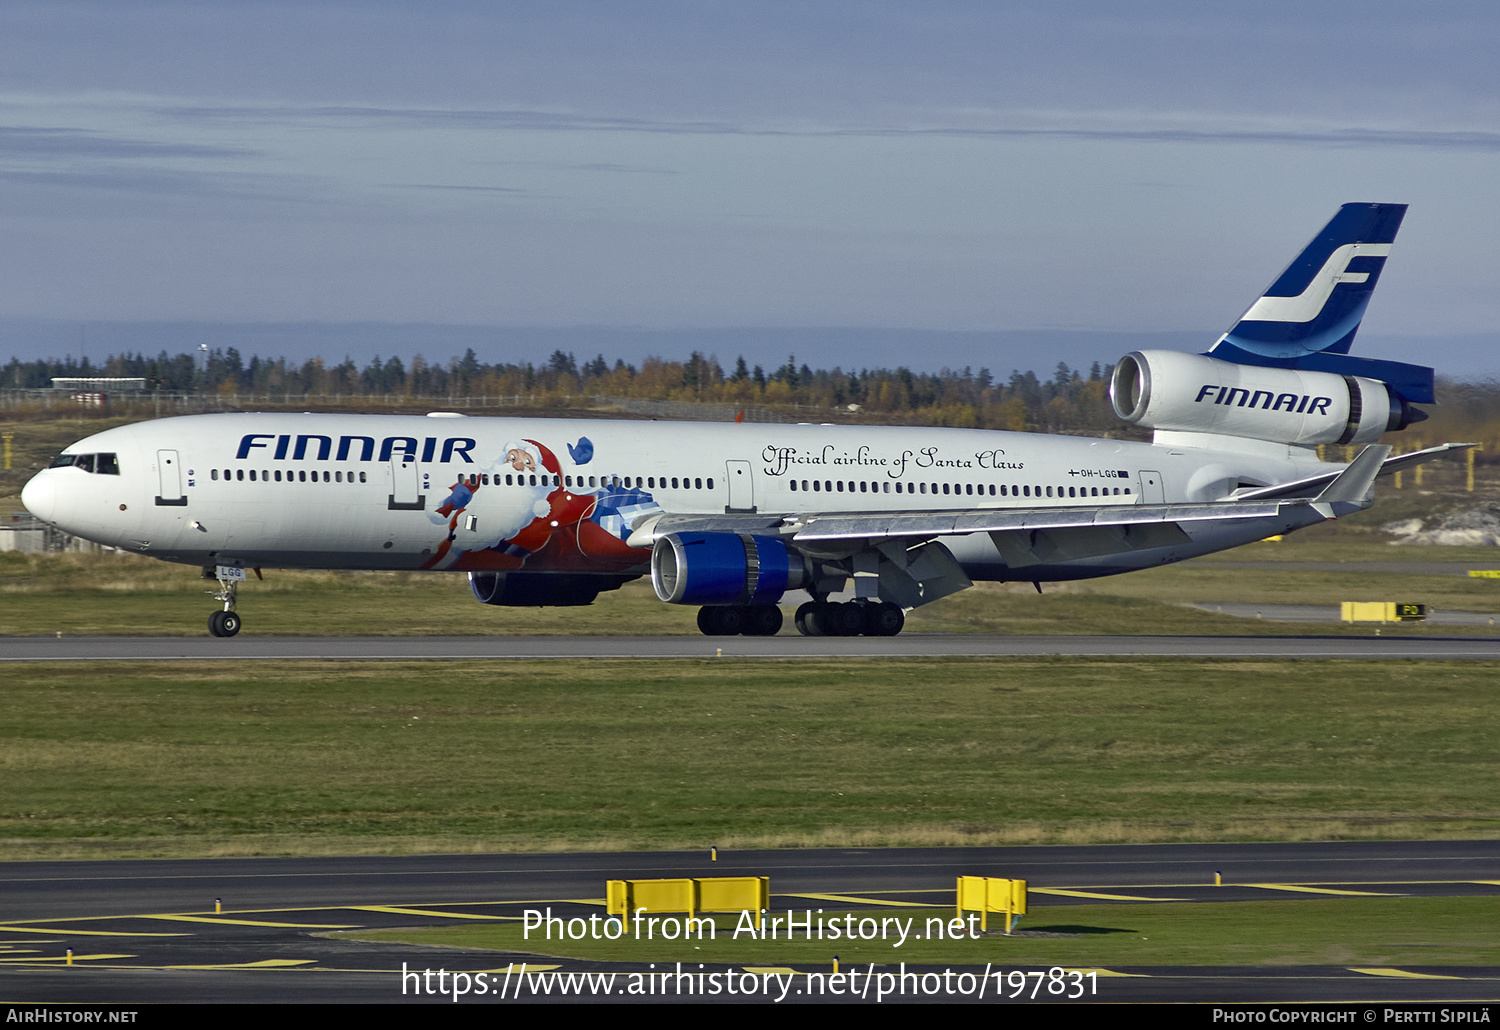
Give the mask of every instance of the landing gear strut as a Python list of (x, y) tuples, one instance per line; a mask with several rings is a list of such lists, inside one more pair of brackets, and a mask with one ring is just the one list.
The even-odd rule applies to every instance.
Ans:
[(799, 632), (808, 636), (896, 636), (904, 626), (904, 612), (898, 605), (881, 601), (836, 603), (813, 601), (800, 605), (795, 615), (795, 624)]
[[(211, 634), (217, 637), (233, 637), (241, 630), (241, 618), (234, 610), (236, 601), (238, 584), (246, 579), (245, 569), (227, 566), (216, 566), (213, 577), (219, 584), (219, 590), (209, 592), (214, 599), (223, 604), (223, 609), (212, 613), (209, 618), (208, 623)], [(209, 571), (205, 568), (205, 579)]]

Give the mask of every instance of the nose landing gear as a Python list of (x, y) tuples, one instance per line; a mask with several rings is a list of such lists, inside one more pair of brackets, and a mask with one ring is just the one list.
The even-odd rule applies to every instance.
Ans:
[(211, 634), (217, 637), (232, 637), (241, 630), (241, 619), (235, 610), (238, 584), (247, 578), (245, 568), (219, 565), (211, 571), (205, 567), (204, 578), (215, 578), (220, 586), (216, 591), (209, 591), (210, 595), (224, 606), (222, 610), (213, 612), (209, 617), (208, 624)]

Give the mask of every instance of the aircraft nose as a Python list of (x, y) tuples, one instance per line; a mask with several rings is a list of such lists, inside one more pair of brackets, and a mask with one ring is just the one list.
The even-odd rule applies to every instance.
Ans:
[(48, 472), (44, 471), (31, 479), (24, 487), (21, 495), (23, 505), (33, 515), (46, 522), (53, 522), (56, 505), (56, 486)]

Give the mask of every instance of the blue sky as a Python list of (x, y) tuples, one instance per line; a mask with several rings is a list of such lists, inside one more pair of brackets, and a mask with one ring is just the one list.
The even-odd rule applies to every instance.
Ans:
[(662, 329), (767, 327), (1214, 333), (1228, 326), (1343, 201), (1397, 201), (1413, 205), (1366, 323), (1366, 334), (1443, 338), (1495, 332), (1500, 201), (1500, 7), (1479, 3), (1372, 3), (630, 3), (5, 3), (0, 26), (0, 320), (79, 322), (353, 322)]

